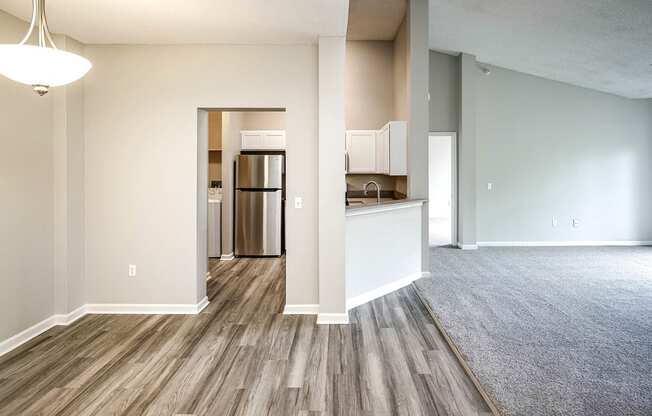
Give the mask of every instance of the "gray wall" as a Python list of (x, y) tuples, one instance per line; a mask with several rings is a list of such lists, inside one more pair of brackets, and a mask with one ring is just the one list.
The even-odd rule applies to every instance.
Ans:
[[(490, 76), (484, 76), (477, 70), (477, 241), (549, 241), (652, 240), (652, 100), (631, 100), (494, 67)], [(578, 217), (581, 222), (579, 229), (571, 226), (571, 217)], [(552, 228), (552, 216), (558, 217), (558, 227)], [(487, 182), (493, 182), (494, 191), (487, 191)]]
[[(54, 310), (53, 249), (53, 204), (54, 198), (53, 185), (52, 96), (39, 97), (28, 87), (0, 76), (0, 192), (2, 204), (0, 219), (0, 342), (51, 316)], [(26, 24), (0, 11), (0, 43), (14, 43), (19, 41), (27, 29)]]
[(393, 60), (394, 54), (392, 41), (346, 41), (345, 86), (345, 115), (346, 129), (355, 130), (379, 129), (394, 117)]
[(460, 84), (459, 57), (446, 54), (434, 51), (430, 51), (430, 65), (431, 67), (429, 79), (430, 83), (430, 111), (429, 115), (430, 123), (430, 131), (437, 132), (455, 132), (458, 130), (459, 118), (459, 100)]
[(477, 215), (477, 184), (476, 180), (477, 158), (476, 115), (477, 75), (478, 71), (475, 56), (467, 54), (461, 54), (459, 61), (460, 75), (459, 121), (458, 134), (458, 243), (463, 248), (473, 248), (477, 241), (476, 225)]

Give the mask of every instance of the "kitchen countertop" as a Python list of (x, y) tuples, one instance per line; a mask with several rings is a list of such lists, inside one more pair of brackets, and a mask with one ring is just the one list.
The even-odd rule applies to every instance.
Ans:
[[(381, 198), (381, 202), (377, 203), (375, 198), (362, 198), (371, 200), (374, 202), (352, 205), (347, 206), (345, 211), (347, 216), (361, 215), (407, 208), (421, 205), (427, 201), (424, 199), (401, 199), (397, 200), (385, 198)], [(348, 200), (356, 200), (356, 198), (351, 198)]]

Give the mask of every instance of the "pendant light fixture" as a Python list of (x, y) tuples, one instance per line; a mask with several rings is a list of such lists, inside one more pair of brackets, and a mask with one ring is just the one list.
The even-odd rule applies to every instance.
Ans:
[[(45, 13), (45, 0), (33, 0), (33, 12), (30, 26), (26, 35), (19, 44), (0, 44), (0, 74), (17, 82), (32, 86), (35, 92), (42, 96), (48, 92), (49, 88), (69, 84), (81, 78), (91, 69), (92, 65), (88, 60), (78, 55), (58, 49), (49, 31)], [(36, 30), (38, 34), (38, 45), (33, 45), (26, 44)]]

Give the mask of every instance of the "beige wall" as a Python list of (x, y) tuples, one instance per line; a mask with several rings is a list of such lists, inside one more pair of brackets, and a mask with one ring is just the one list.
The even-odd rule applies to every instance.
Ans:
[(408, 121), (408, 109), (407, 78), (408, 76), (408, 59), (407, 16), (400, 26), (393, 44), (393, 69), (394, 101), (394, 119), (399, 120)]
[[(49, 92), (53, 98), (53, 107), (54, 185), (54, 273), (55, 285), (54, 299), (55, 314), (67, 314), (85, 303), (86, 288), (84, 274), (85, 252), (84, 196), (85, 188), (83, 120), (83, 81), (78, 81), (64, 87), (54, 88)], [(57, 47), (83, 55), (85, 46), (69, 37), (57, 36)]]
[[(289, 208), (287, 214), (287, 302), (298, 304), (317, 303), (317, 50), (314, 45), (280, 46), (245, 46), (201, 45), (195, 46), (86, 46), (87, 57), (95, 64), (93, 70), (85, 79), (86, 194), (87, 274), (89, 282), (89, 303), (194, 303), (198, 301), (197, 278), (197, 108), (287, 108), (288, 170), (288, 198), (304, 197), (303, 209)], [(127, 264), (138, 265), (138, 277), (127, 277)]]
[[(84, 188), (83, 93), (83, 82), (77, 82), (64, 87), (53, 88), (45, 97), (38, 97), (30, 87), (0, 77), (0, 144), (3, 150), (0, 154), (0, 191), (3, 196), (3, 213), (0, 223), (0, 336), (0, 342), (56, 314), (67, 314), (85, 303), (84, 249)], [(28, 29), (25, 23), (0, 11), (0, 43), (16, 43)], [(83, 54), (84, 46), (70, 37), (56, 36), (58, 48)]]
[[(2, 206), (0, 220), (0, 342), (52, 315), (54, 286), (53, 273), (53, 192), (52, 96), (38, 97), (29, 86), (17, 83), (0, 76), (0, 191)], [(19, 41), (27, 29), (26, 24), (0, 11), (0, 43), (14, 43)]]
[(284, 130), (286, 125), (285, 120), (285, 112), (273, 111), (264, 111), (250, 112), (248, 111), (243, 113), (242, 126), (242, 130)]
[(358, 130), (379, 129), (394, 117), (394, 98), (393, 81), (394, 77), (393, 56), (393, 41), (346, 41), (346, 50), (345, 94), (346, 128), (350, 130)]

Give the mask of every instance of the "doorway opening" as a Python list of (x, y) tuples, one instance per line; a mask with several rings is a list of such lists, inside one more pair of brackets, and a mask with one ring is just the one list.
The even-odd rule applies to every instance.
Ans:
[(453, 132), (429, 133), (429, 246), (437, 246), (456, 245), (457, 233), (457, 134)]
[[(226, 109), (200, 108), (198, 112), (198, 171), (197, 232), (199, 295), (203, 289), (209, 300), (217, 300), (221, 292), (226, 291), (232, 294), (246, 289), (246, 282), (255, 283), (261, 294), (269, 292), (266, 284), (272, 286), (277, 294), (268, 306), (273, 309), (282, 308), (284, 304), (285, 286), (285, 252), (286, 154), (287, 146), (285, 109)], [(243, 300), (241, 305), (233, 305), (236, 309), (247, 308), (248, 301), (239, 295), (235, 297)]]

